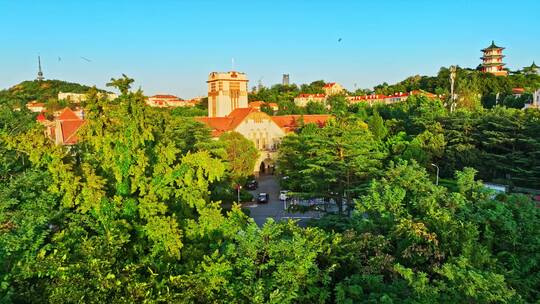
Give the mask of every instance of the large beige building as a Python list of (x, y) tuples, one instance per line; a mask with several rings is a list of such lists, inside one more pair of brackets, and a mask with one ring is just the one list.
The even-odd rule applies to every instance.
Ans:
[(329, 115), (291, 115), (271, 116), (254, 108), (237, 108), (224, 117), (200, 117), (196, 119), (205, 124), (212, 129), (212, 136), (217, 137), (226, 132), (235, 131), (252, 141), (259, 151), (259, 158), (256, 163), (254, 170), (255, 173), (265, 172), (273, 165), (277, 149), (282, 139), (286, 134), (295, 130), (302, 124), (313, 123), (322, 126), (332, 117)]
[(334, 82), (332, 83), (328, 83), (324, 85), (323, 90), (324, 90), (326, 95), (334, 95), (341, 94), (343, 93), (345, 89), (339, 84)]
[(248, 108), (248, 80), (245, 74), (239, 72), (231, 71), (229, 72), (214, 72), (210, 73), (207, 83), (208, 83), (208, 117), (223, 117), (227, 115), (237, 108)]
[[(226, 132), (235, 131), (252, 141), (259, 151), (259, 158), (256, 163), (254, 170), (256, 174), (267, 171), (273, 164), (277, 149), (282, 139), (286, 134), (295, 130), (304, 123), (314, 123), (320, 126), (324, 125), (331, 115), (294, 115), (272, 116), (260, 111), (260, 107), (265, 102), (257, 101), (248, 106), (247, 89), (248, 79), (244, 73), (235, 72), (219, 73), (214, 72), (209, 75), (208, 86), (208, 96), (209, 110), (208, 117), (198, 117), (197, 120), (207, 125), (212, 131), (212, 136), (217, 137)], [(277, 110), (277, 105), (267, 104)]]
[(298, 96), (294, 98), (294, 103), (299, 107), (305, 107), (309, 102), (326, 103), (327, 98), (327, 94), (299, 94)]

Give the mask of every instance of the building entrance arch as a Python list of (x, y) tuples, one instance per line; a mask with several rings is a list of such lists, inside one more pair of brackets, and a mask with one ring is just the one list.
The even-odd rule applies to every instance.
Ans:
[(266, 174), (273, 174), (274, 172), (275, 167), (274, 160), (270, 158), (266, 158), (260, 162), (259, 169), (259, 175)]

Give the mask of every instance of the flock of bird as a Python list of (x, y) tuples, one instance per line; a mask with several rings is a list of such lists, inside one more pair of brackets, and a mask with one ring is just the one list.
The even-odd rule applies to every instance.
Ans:
[[(80, 59), (81, 59), (87, 62), (91, 62), (93, 61), (85, 57), (81, 56), (80, 55)], [(59, 63), (60, 61), (61, 63), (62, 59), (59, 55), (58, 60)]]

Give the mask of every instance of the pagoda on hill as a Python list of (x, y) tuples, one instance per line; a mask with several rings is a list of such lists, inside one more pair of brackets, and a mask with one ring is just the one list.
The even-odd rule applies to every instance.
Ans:
[(505, 47), (500, 47), (495, 45), (493, 40), (492, 43), (489, 47), (481, 50), (484, 54), (481, 58), (483, 62), (480, 67), (482, 72), (489, 73), (499, 76), (505, 76), (509, 73), (504, 67), (505, 64), (502, 62), (502, 58), (505, 57), (502, 53)]
[(523, 73), (528, 75), (533, 74), (535, 74), (540, 75), (540, 67), (536, 65), (534, 61), (533, 62), (531, 66), (525, 67), (522, 69)]

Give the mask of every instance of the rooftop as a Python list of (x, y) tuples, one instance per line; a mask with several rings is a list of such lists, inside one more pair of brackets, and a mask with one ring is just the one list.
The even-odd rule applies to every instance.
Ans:
[[(248, 115), (255, 112), (261, 112), (253, 108), (237, 108), (225, 117), (199, 117), (195, 119), (198, 121), (204, 123), (212, 129), (212, 136), (217, 137), (225, 132), (234, 130), (237, 126), (241, 124)], [(274, 121), (278, 126), (286, 132), (290, 132), (293, 131), (300, 126), (301, 122), (306, 123), (314, 123), (320, 126), (324, 125), (329, 118), (333, 117), (330, 115), (291, 115), (271, 116), (267, 116)]]
[(324, 85), (324, 88), (330, 88), (336, 85), (336, 83), (334, 82), (330, 83), (328, 83)]
[(485, 48), (480, 51), (486, 52), (484, 51), (493, 50), (497, 50), (501, 49), (500, 50), (504, 49), (504, 47), (500, 47), (496, 45), (495, 44), (493, 40), (492, 43), (492, 44), (486, 48)]

